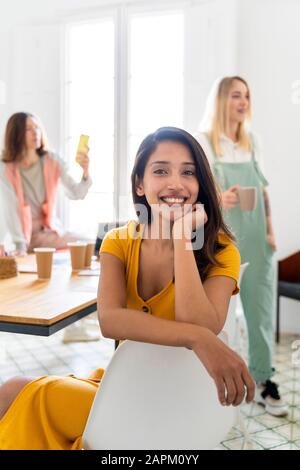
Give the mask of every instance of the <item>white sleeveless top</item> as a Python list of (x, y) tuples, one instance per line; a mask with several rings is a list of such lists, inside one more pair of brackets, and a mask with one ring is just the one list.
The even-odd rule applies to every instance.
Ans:
[[(220, 142), (220, 145), (222, 153), (220, 160), (226, 163), (239, 163), (248, 162), (251, 160), (252, 156), (251, 152), (247, 151), (242, 148), (236, 143), (226, 136), (222, 134)], [(198, 133), (194, 135), (202, 147), (205, 153), (211, 166), (213, 164), (215, 157), (210, 143), (207, 134), (203, 133)], [(261, 147), (257, 141), (257, 138), (254, 134), (255, 150), (255, 157), (262, 171), (264, 172), (264, 167), (262, 155), (261, 151)]]

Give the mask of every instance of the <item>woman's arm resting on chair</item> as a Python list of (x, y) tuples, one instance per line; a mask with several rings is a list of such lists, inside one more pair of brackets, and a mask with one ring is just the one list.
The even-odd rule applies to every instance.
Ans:
[(217, 387), (219, 399), (222, 404), (231, 404), (236, 405), (240, 404), (244, 397), (246, 388), (246, 402), (252, 401), (254, 394), (254, 383), (243, 360), (233, 351), (229, 348), (211, 331), (204, 327), (190, 323), (173, 321), (159, 318), (131, 309), (127, 309), (126, 286), (124, 266), (118, 258), (109, 254), (101, 253), (101, 271), (98, 294), (98, 308), (100, 325), (103, 335), (115, 339), (127, 339), (155, 344), (186, 347), (193, 350), (214, 380)]
[(215, 276), (208, 279), (202, 283), (195, 260), (193, 249), (186, 250), (186, 240), (179, 240), (174, 240), (174, 263), (176, 284), (175, 285), (175, 304), (176, 320), (200, 325), (209, 329), (216, 334), (219, 334), (223, 327), (226, 320), (230, 299), (236, 284), (235, 280), (226, 276)]

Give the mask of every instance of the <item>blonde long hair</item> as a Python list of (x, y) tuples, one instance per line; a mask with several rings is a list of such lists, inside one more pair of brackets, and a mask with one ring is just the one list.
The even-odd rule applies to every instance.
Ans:
[(247, 88), (249, 96), (249, 106), (247, 111), (246, 122), (239, 123), (237, 137), (239, 146), (247, 151), (251, 151), (251, 141), (248, 133), (246, 127), (251, 117), (251, 103), (249, 86), (245, 80), (238, 76), (230, 76), (222, 78), (215, 89), (214, 100), (211, 99), (211, 104), (213, 108), (211, 113), (210, 125), (206, 130), (210, 139), (213, 148), (217, 156), (222, 156), (222, 153), (220, 145), (220, 139), (222, 134), (228, 134), (228, 107), (230, 91), (234, 80), (237, 80), (243, 83)]

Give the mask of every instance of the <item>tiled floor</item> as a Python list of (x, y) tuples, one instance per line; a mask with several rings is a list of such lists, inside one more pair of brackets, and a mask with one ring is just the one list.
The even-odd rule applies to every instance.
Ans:
[(291, 347), (294, 341), (299, 340), (299, 336), (287, 335), (282, 335), (280, 344), (276, 345), (274, 363), (276, 369), (276, 373), (272, 379), (279, 384), (279, 390), (282, 397), (289, 405), (289, 412), (288, 416), (279, 418), (270, 415), (265, 412), (263, 407), (254, 403), (242, 405), (241, 410), (241, 414), (250, 437), (250, 443), (246, 441), (240, 429), (234, 428), (231, 432), (218, 448), (224, 450), (228, 449), (235, 450), (247, 449), (260, 450), (266, 449), (279, 450), (300, 450), (300, 365), (293, 364), (292, 354), (296, 351)]
[(52, 374), (57, 375), (61, 375), (74, 374), (78, 376), (87, 377), (91, 371), (98, 367), (106, 367), (111, 357), (114, 350), (114, 342), (103, 338), (99, 341), (87, 342), (80, 342), (65, 344), (62, 341), (63, 333), (59, 332), (49, 337), (41, 337), (0, 332), (0, 383), (15, 375), (23, 375), (36, 376)]
[[(98, 367), (105, 367), (109, 361), (114, 349), (114, 342), (106, 339), (94, 342), (82, 342), (67, 344), (62, 343), (62, 331), (48, 338), (5, 333), (0, 333), (0, 383), (16, 375), (29, 375), (36, 376), (48, 374), (66, 375), (72, 373), (81, 376), (88, 376), (89, 372)], [(217, 448), (221, 450), (232, 449), (249, 449), (300, 450), (300, 365), (292, 365), (292, 342), (299, 338), (292, 336), (282, 336), (281, 344), (276, 347), (275, 364), (277, 372), (273, 379), (280, 384), (280, 391), (283, 397), (290, 405), (289, 414), (286, 418), (275, 418), (265, 413), (264, 408), (254, 403), (242, 406), (241, 411), (246, 426), (250, 434), (251, 442), (246, 442), (239, 428), (234, 428), (223, 442)]]

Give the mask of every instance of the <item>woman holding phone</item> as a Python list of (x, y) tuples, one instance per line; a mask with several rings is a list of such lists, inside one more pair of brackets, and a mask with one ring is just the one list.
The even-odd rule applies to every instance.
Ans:
[[(133, 199), (138, 218), (121, 227), (108, 232), (101, 245), (101, 270), (98, 293), (98, 312), (102, 332), (107, 337), (119, 340), (127, 339), (156, 344), (191, 348), (214, 380), (219, 401), (224, 406), (238, 406), (244, 398), (250, 403), (254, 395), (254, 382), (243, 360), (218, 337), (225, 322), (231, 296), (239, 291), (237, 284), (240, 265), (240, 256), (229, 230), (223, 220), (211, 171), (202, 148), (192, 136), (181, 129), (168, 127), (159, 129), (145, 138), (139, 147), (132, 173), (132, 185)], [(104, 371), (100, 368), (88, 379), (69, 377), (14, 378), (0, 388), (0, 449), (82, 449), (82, 436), (90, 408)]]
[(83, 171), (81, 181), (77, 183), (68, 173), (64, 161), (48, 149), (46, 134), (38, 118), (29, 113), (19, 112), (11, 116), (6, 126), (4, 147), (0, 164), (0, 183), (6, 227), (16, 247), (15, 254), (20, 255), (32, 251), (34, 247), (43, 246), (58, 248), (63, 248), (67, 247), (67, 242), (76, 240), (79, 238), (63, 231), (60, 221), (55, 217), (55, 205), (59, 182), (63, 185), (67, 196), (71, 199), (84, 199), (92, 183), (89, 173), (89, 166), (88, 147), (84, 154), (80, 155), (78, 162)]
[[(274, 339), (273, 322), (275, 292), (274, 287), (274, 266), (272, 260), (276, 245), (271, 216), (269, 198), (266, 188), (268, 184), (261, 170), (262, 160), (257, 138), (245, 128), (251, 117), (251, 103), (249, 86), (243, 78), (236, 76), (224, 78), (214, 85), (208, 100), (206, 112), (201, 125), (201, 132), (197, 133), (196, 137), (205, 150), (221, 191), (221, 199), (225, 220), (232, 229), (237, 239), (242, 261), (250, 263), (243, 277), (241, 287), (241, 298), (248, 328), (249, 344), (249, 368), (257, 384), (255, 400), (265, 406), (267, 412), (275, 416), (285, 416), (288, 411), (287, 406), (280, 397), (277, 384), (270, 380), (273, 374), (272, 361)], [(239, 199), (239, 192), (244, 187), (252, 187), (256, 198), (256, 208), (254, 203), (251, 211), (243, 211)]]

